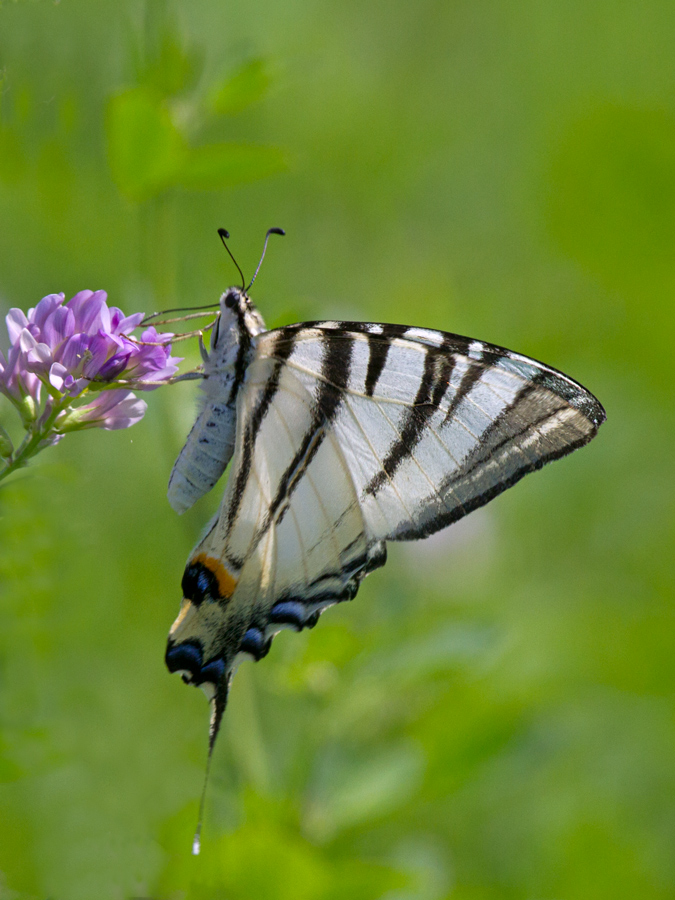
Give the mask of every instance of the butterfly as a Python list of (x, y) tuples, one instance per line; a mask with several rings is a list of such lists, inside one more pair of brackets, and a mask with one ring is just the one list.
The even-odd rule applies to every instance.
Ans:
[(495, 345), (449, 333), (404, 325), (333, 321), (304, 322), (269, 331), (244, 288), (230, 287), (221, 297), (220, 310), (203, 367), (204, 405), (172, 470), (169, 487), (169, 502), (180, 514), (214, 486), (231, 460), (231, 466), (220, 508), (189, 557), (182, 581), (183, 600), (169, 636), (165, 663), (187, 683), (203, 688), (212, 705), (209, 757), (222, 719), (233, 674), (242, 658), (262, 659), (279, 630), (312, 628), (327, 607), (355, 597), (362, 578), (386, 562), (386, 542), (424, 538), (464, 517), (533, 471), (589, 442), (607, 416), (599, 401), (576, 381), (543, 363)]

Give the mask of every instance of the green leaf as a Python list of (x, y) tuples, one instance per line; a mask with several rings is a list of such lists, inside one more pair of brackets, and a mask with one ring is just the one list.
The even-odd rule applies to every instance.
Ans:
[(200, 54), (183, 47), (177, 37), (173, 33), (168, 33), (163, 36), (156, 58), (151, 61), (141, 79), (147, 84), (154, 87), (163, 95), (168, 96), (178, 94), (194, 84), (201, 70), (202, 59)]
[(180, 173), (180, 181), (185, 187), (209, 190), (221, 189), (244, 182), (249, 182), (275, 174), (286, 168), (285, 156), (279, 148), (251, 145), (224, 143), (191, 148)]
[(112, 98), (109, 104), (107, 120), (108, 154), (113, 177), (121, 191), (133, 199), (146, 199), (161, 192), (175, 183), (185, 157), (185, 145), (182, 136), (173, 124), (168, 109), (160, 97), (149, 89), (140, 87), (128, 90)]
[(214, 88), (210, 98), (210, 105), (213, 112), (220, 115), (231, 115), (239, 112), (262, 99), (266, 94), (272, 79), (266, 61), (262, 59), (253, 59), (243, 65), (219, 85)]

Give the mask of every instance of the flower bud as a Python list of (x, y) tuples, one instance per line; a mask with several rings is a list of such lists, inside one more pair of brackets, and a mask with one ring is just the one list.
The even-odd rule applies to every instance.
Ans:
[(22, 422), (25, 428), (28, 428), (36, 419), (38, 412), (37, 405), (32, 395), (24, 395), (21, 400), (16, 403), (18, 409), (21, 416)]
[(14, 447), (11, 440), (4, 428), (0, 425), (0, 457), (7, 459), (12, 455)]

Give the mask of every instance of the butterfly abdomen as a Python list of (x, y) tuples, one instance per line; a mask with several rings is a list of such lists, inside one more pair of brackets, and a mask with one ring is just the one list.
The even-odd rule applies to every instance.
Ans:
[(216, 483), (223, 473), (233, 453), (236, 424), (235, 407), (228, 404), (207, 403), (192, 428), (185, 444), (174, 465), (169, 481), (168, 496), (170, 504), (176, 512), (181, 513), (189, 508)]

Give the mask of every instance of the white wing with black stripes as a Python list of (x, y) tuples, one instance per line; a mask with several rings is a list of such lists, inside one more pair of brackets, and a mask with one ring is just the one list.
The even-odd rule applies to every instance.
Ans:
[(250, 336), (245, 376), (236, 380), (235, 442), (232, 465), (220, 511), (191, 556), (183, 580), (184, 601), (169, 638), (166, 663), (191, 683), (202, 685), (214, 699), (211, 747), (224, 709), (230, 678), (242, 653), (261, 659), (279, 628), (312, 626), (326, 606), (354, 596), (364, 575), (385, 562), (385, 541), (420, 538), (435, 532), (492, 499), (526, 474), (590, 441), (606, 416), (599, 402), (578, 383), (546, 365), (496, 346), (442, 332), (393, 325), (319, 322), (300, 324)]
[(589, 442), (606, 416), (594, 396), (569, 377), (532, 359), (486, 343), (436, 331), (392, 325), (322, 322), (288, 327), (261, 335), (258, 354), (282, 360), (319, 404), (328, 384), (340, 399), (327, 415), (346, 458), (369, 534), (374, 539), (399, 540), (424, 537), (453, 522), (497, 495), (525, 475)]

